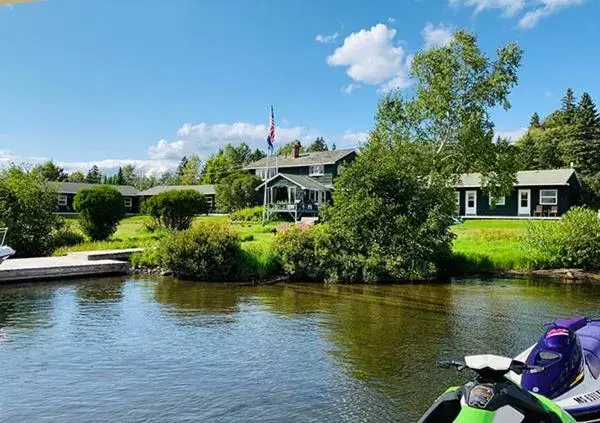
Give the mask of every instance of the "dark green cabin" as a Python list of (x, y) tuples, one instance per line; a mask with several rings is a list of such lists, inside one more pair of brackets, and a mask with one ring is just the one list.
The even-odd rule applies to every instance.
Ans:
[(458, 215), (464, 217), (559, 217), (572, 207), (581, 204), (581, 183), (574, 169), (552, 169), (550, 170), (524, 171), (517, 172), (515, 185), (510, 195), (497, 199), (494, 207), (489, 195), (481, 189), (481, 174), (465, 174), (461, 176), (461, 180), (456, 189), (456, 206)]

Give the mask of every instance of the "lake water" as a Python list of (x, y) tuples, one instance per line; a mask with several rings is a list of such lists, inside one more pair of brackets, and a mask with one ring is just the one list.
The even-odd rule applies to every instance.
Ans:
[(520, 280), (468, 281), (437, 285), (329, 286), (296, 284), (252, 287), (182, 283), (170, 279), (152, 280), (104, 279), (50, 285), (0, 287), (0, 422), (361, 422), (414, 421), (449, 384), (460, 382), (467, 376), (435, 368), (436, 360), (483, 352), (513, 355), (529, 346), (541, 335), (543, 321), (559, 316), (600, 313), (600, 287), (534, 283)]

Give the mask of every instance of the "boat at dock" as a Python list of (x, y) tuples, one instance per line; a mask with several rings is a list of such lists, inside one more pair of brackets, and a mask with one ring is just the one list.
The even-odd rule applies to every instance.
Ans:
[(6, 260), (10, 257), (15, 254), (15, 251), (10, 247), (6, 245), (5, 244), (6, 237), (8, 228), (0, 228), (0, 264)]

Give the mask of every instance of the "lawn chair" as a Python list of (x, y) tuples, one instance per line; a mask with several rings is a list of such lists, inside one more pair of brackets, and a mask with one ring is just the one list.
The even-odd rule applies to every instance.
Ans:
[(534, 212), (534, 217), (537, 216), (542, 217), (543, 215), (543, 206), (541, 205), (537, 205)]
[(550, 216), (557, 217), (558, 213), (558, 206), (552, 206), (550, 212), (549, 210), (548, 216)]

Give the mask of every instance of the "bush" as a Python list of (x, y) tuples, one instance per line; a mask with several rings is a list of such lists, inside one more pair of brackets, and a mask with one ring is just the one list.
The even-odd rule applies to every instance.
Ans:
[[(238, 210), (230, 213), (230, 217), (231, 221), (236, 222), (261, 223), (263, 218), (264, 206), (256, 206)], [(274, 214), (269, 218), (269, 222), (274, 222), (282, 220), (281, 216)]]
[(190, 227), (193, 220), (194, 216), (208, 213), (208, 204), (203, 194), (191, 189), (184, 190), (172, 190), (161, 193), (152, 197), (145, 201), (142, 207), (142, 211), (150, 216), (158, 226), (160, 226), (175, 230), (184, 230)]
[(600, 269), (600, 219), (595, 211), (581, 207), (577, 207), (568, 211), (556, 225), (547, 225), (542, 222), (531, 223), (525, 237), (525, 251), (532, 268), (546, 268), (569, 267), (582, 268), (586, 270)]
[(53, 244), (54, 248), (69, 247), (77, 245), (82, 243), (85, 241), (84, 236), (80, 233), (69, 228), (61, 228), (53, 233)]
[(17, 257), (28, 257), (43, 256), (51, 254), (54, 247), (53, 232), (61, 226), (61, 218), (56, 214), (57, 208), (57, 193), (53, 186), (47, 183), (38, 172), (31, 172), (26, 169), (15, 166), (11, 166), (10, 168), (0, 173), (0, 227), (8, 227), (8, 233), (6, 243), (12, 247), (16, 252)]
[(238, 258), (238, 262), (241, 273), (238, 278), (242, 280), (255, 279), (263, 279), (271, 277), (279, 272), (280, 268), (278, 258), (276, 253), (270, 245), (252, 244), (245, 244)]
[(130, 261), (133, 267), (138, 267), (156, 268), (160, 266), (160, 258), (159, 251), (155, 248), (146, 248), (144, 251), (137, 253), (131, 255)]
[(208, 281), (231, 281), (238, 278), (238, 269), (237, 260), (241, 253), (239, 234), (228, 225), (220, 222), (214, 222), (204, 221), (187, 230), (172, 233), (161, 246), (159, 253), (161, 264), (166, 268), (170, 270), (178, 277), (186, 279)]
[(122, 195), (114, 187), (106, 185), (100, 185), (95, 187), (82, 190), (75, 195), (73, 204), (74, 208), (79, 214), (80, 225), (83, 232), (89, 236), (92, 241), (100, 241), (108, 239), (116, 231), (118, 223), (125, 215), (126, 211)]
[(247, 242), (254, 241), (254, 235), (250, 234), (247, 234), (242, 237), (242, 242)]
[(250, 207), (257, 203), (257, 194), (256, 189), (262, 182), (260, 178), (254, 175), (247, 173), (235, 173), (226, 177), (215, 187), (216, 193), (215, 201), (219, 210), (226, 213)]

